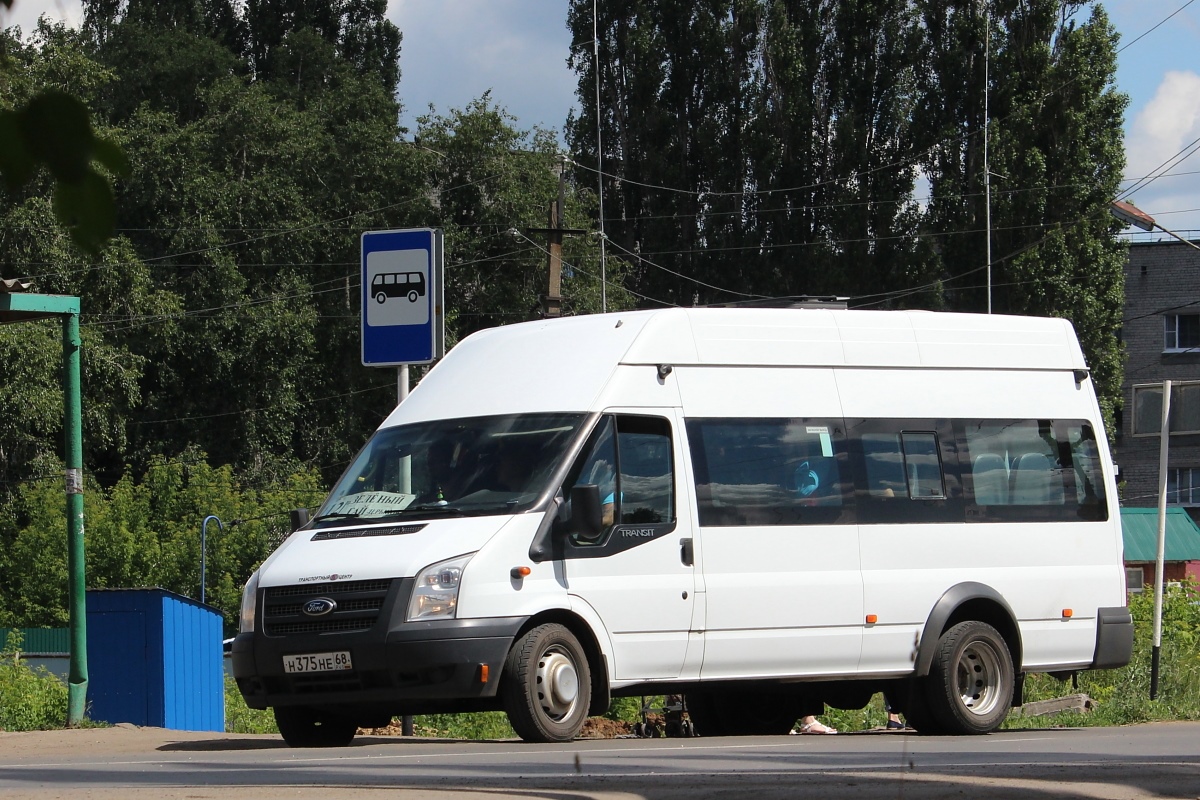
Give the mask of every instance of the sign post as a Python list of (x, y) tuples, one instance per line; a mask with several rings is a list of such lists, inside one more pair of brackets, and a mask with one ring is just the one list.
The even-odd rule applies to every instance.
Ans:
[[(409, 392), (409, 364), (429, 364), (445, 354), (443, 232), (437, 229), (421, 228), (398, 230), (363, 232), (361, 242), (361, 296), (362, 364), (366, 366), (397, 367), (397, 402), (402, 404)], [(411, 466), (407, 457), (400, 466), (401, 491), (410, 492)], [(413, 717), (406, 715), (402, 721), (402, 734), (413, 735)]]
[(444, 354), (443, 237), (439, 229), (416, 229), (366, 232), (361, 235), (361, 283), (362, 362), (364, 366), (407, 368), (411, 364), (429, 364)]

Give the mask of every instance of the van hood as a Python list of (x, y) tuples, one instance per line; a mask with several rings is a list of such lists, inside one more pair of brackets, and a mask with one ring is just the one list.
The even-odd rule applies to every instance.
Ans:
[(498, 532), (520, 515), (505, 516), (465, 517), (430, 520), (406, 520), (398, 522), (348, 525), (336, 528), (308, 529), (294, 532), (260, 567), (260, 586), (267, 587), (337, 581), (412, 577), (425, 567), (434, 563), (479, 550)]

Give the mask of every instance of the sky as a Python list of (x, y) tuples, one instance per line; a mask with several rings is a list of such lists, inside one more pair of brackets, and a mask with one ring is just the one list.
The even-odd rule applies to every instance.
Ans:
[[(491, 100), (513, 115), (519, 128), (544, 127), (561, 131), (569, 111), (575, 108), (576, 76), (566, 67), (571, 36), (566, 28), (567, 0), (389, 0), (387, 16), (402, 30), (400, 99), (404, 107), (402, 123), (409, 126), (432, 105), (439, 114), (463, 107), (490, 90)], [(1128, 187), (1177, 159), (1200, 134), (1200, 0), (1108, 0), (1102, 4), (1120, 35), (1122, 51), (1118, 57), (1117, 88), (1131, 97), (1125, 120)], [(1200, 238), (1200, 151), (1167, 170), (1168, 174), (1123, 196), (1151, 215), (1164, 228)], [(77, 25), (81, 15), (79, 0), (16, 0), (7, 15), (0, 7), (0, 23), (32, 30), (40, 13)]]

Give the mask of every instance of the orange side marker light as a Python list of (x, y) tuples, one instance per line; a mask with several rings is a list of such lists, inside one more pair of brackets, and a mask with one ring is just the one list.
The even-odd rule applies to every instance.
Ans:
[(1073, 609), (1067, 608), (1062, 610), (1062, 617), (1065, 619), (1070, 619), (1073, 615)]
[(511, 569), (510, 572), (511, 577), (518, 580), (531, 574), (531, 568), (527, 566), (519, 566)]
[(875, 624), (878, 620), (877, 615), (873, 614), (867, 614), (866, 617), (866, 624)]

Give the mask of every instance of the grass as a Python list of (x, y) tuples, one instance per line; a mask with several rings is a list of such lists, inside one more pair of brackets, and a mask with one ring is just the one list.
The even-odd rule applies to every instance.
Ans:
[(1088, 713), (1070, 712), (1044, 717), (1010, 717), (1005, 727), (1035, 728), (1122, 725), (1153, 721), (1200, 720), (1200, 595), (1195, 584), (1189, 582), (1178, 586), (1168, 586), (1164, 592), (1162, 623), (1162, 644), (1157, 698), (1150, 700), (1153, 615), (1153, 593), (1148, 591), (1130, 597), (1130, 609), (1134, 618), (1135, 638), (1133, 658), (1128, 666), (1117, 670), (1085, 671), (1078, 673), (1078, 688), (1045, 675), (1030, 675), (1025, 682), (1025, 701), (1034, 701), (1083, 692), (1097, 702), (1096, 708)]

